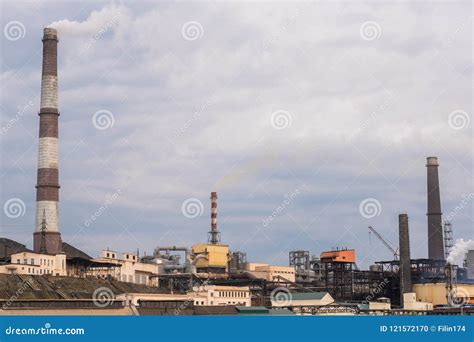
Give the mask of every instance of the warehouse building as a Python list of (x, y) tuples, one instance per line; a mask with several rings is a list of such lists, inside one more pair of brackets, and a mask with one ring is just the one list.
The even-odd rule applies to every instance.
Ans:
[(277, 282), (295, 282), (295, 269), (290, 266), (277, 266), (271, 265), (264, 263), (246, 263), (244, 267), (245, 271), (257, 278), (264, 279), (268, 281)]
[(107, 249), (102, 251), (100, 257), (92, 260), (98, 263), (103, 263), (105, 266), (99, 269), (95, 269), (93, 275), (104, 278), (111, 277), (120, 281), (124, 282), (147, 285), (148, 286), (157, 286), (158, 282), (157, 277), (159, 273), (159, 264), (153, 263), (144, 263), (139, 260), (139, 256), (134, 253), (119, 253)]
[(251, 299), (249, 287), (221, 286), (207, 285), (203, 287), (195, 287), (192, 291), (185, 294), (155, 293), (125, 293), (117, 295), (117, 299), (139, 306), (141, 302), (145, 301), (149, 302), (170, 301), (184, 301), (188, 307), (191, 303), (195, 306), (225, 306), (229, 305), (236, 306), (251, 306)]
[(293, 293), (285, 295), (283, 301), (277, 294), (271, 298), (271, 302), (272, 306), (277, 307), (297, 307), (318, 306), (322, 306), (331, 304), (335, 303), (333, 297), (327, 292), (307, 292), (303, 293)]

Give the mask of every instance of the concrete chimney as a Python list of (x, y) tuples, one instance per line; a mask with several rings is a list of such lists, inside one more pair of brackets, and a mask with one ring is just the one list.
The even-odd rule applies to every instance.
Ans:
[[(59, 176), (58, 167), (59, 162), (58, 153), (58, 118), (59, 114), (58, 107), (57, 52), (57, 47), (58, 39), (56, 30), (51, 28), (44, 28), (43, 43), (43, 56), (41, 90), (39, 139), (38, 162), (36, 193), (36, 217), (34, 237), (34, 251), (39, 253), (42, 246), (42, 239), (44, 247), (49, 254), (56, 254), (62, 252), (62, 245), (61, 236), (59, 230), (59, 185), (58, 180)], [(44, 227), (46, 223), (46, 230)]]
[(399, 252), (400, 256), (399, 260), (400, 264), (399, 266), (400, 286), (400, 302), (403, 307), (403, 294), (406, 293), (412, 292), (411, 273), (410, 247), (409, 242), (409, 235), (408, 214), (399, 214)]
[(216, 244), (220, 243), (220, 238), (219, 233), (217, 229), (217, 192), (211, 192), (211, 198), (210, 196), (211, 202), (211, 230), (209, 233), (209, 242), (212, 244)]
[(438, 166), (439, 166), (437, 157), (428, 157), (426, 166), (427, 168), (427, 209), (428, 231), (428, 258), (435, 260), (444, 260), (445, 257), (444, 252), (444, 244), (442, 222), (442, 216), (440, 198), (438, 171)]

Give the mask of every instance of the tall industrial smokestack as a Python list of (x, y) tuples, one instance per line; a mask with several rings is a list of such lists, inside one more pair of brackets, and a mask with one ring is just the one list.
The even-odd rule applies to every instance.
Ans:
[(211, 192), (211, 198), (210, 196), (211, 202), (211, 230), (209, 233), (209, 242), (212, 244), (216, 244), (220, 243), (220, 235), (217, 229), (217, 192)]
[(444, 252), (444, 247), (442, 223), (442, 219), (439, 184), (438, 171), (438, 166), (439, 166), (437, 157), (427, 157), (427, 200), (428, 206), (427, 210), (428, 228), (428, 258), (436, 260), (444, 260), (445, 257)]
[[(59, 212), (58, 203), (59, 199), (58, 166), (59, 161), (58, 154), (58, 118), (59, 114), (58, 107), (57, 52), (57, 47), (58, 39), (56, 30), (51, 28), (44, 28), (44, 34), (42, 39), (43, 45), (43, 56), (41, 90), (39, 141), (38, 158), (36, 208), (36, 217), (34, 237), (34, 251), (39, 253), (41, 249), (46, 249), (47, 253), (52, 254), (60, 253), (62, 250), (62, 245), (61, 236), (59, 230)], [(46, 232), (43, 224), (46, 223)]]
[(399, 260), (400, 264), (399, 268), (400, 284), (400, 302), (403, 306), (403, 294), (406, 293), (412, 292), (411, 273), (410, 247), (409, 242), (409, 235), (408, 214), (399, 214), (399, 252), (400, 256)]

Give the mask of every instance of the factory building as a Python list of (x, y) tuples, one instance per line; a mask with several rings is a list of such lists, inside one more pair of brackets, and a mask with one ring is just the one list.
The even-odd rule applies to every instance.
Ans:
[(41, 253), (37, 253), (29, 249), (24, 245), (12, 240), (4, 238), (0, 238), (0, 250), (4, 253), (0, 253), (0, 273), (9, 274), (45, 275), (58, 276), (84, 277), (91, 273), (95, 268), (110, 267), (114, 265), (98, 263), (93, 262), (91, 257), (82, 251), (62, 241), (61, 248), (62, 252), (57, 254)]
[(467, 275), (468, 279), (473, 280), (474, 280), (474, 250), (469, 250), (466, 255), (466, 259)]
[(433, 310), (433, 304), (434, 303), (425, 301), (417, 300), (417, 296), (415, 292), (411, 292), (407, 293), (403, 293), (403, 298), (402, 300), (403, 304), (403, 308), (404, 310), (415, 311), (429, 311)]
[(211, 192), (211, 229), (208, 234), (208, 244), (194, 244), (192, 247), (192, 253), (197, 273), (205, 273), (209, 275), (214, 274), (224, 274), (228, 272), (229, 254), (229, 246), (227, 245), (221, 244), (220, 234), (217, 228), (217, 192)]
[[(413, 285), (413, 290), (416, 294), (416, 298), (421, 301), (426, 302), (432, 303), (434, 305), (449, 305), (448, 300), (447, 289), (448, 285), (446, 282), (434, 283), (418, 283)], [(462, 283), (464, 284), (459, 284), (454, 287), (453, 292), (454, 293), (461, 298), (461, 303), (469, 304), (474, 305), (474, 283)]]
[(227, 273), (228, 269), (228, 261), (229, 249), (228, 245), (216, 244), (196, 244), (192, 246), (192, 253), (194, 257), (196, 270), (199, 273), (207, 273), (222, 274)]
[(373, 301), (369, 301), (369, 310), (376, 311), (386, 311), (391, 309), (391, 303), (389, 298), (385, 297), (381, 297), (376, 300)]
[(272, 306), (277, 307), (294, 307), (317, 306), (323, 306), (335, 303), (334, 302), (334, 298), (327, 292), (306, 292), (302, 293), (296, 292), (290, 294), (286, 300), (279, 300), (277, 295), (272, 298)]
[(230, 305), (247, 306), (251, 306), (251, 300), (250, 291), (249, 287), (225, 286), (207, 285), (203, 287), (194, 287), (193, 290), (195, 305)]
[[(35, 218), (32, 250), (13, 240), (0, 238), (0, 273), (23, 275), (84, 278), (100, 281), (116, 281), (128, 289), (117, 298), (142, 307), (155, 308), (172, 304), (176, 308), (190, 304), (197, 307), (234, 306), (239, 309), (230, 309), (225, 312), (246, 311), (247, 306), (288, 307), (302, 314), (319, 314), (322, 306), (328, 314), (340, 312), (342, 303), (368, 303), (371, 310), (388, 310), (392, 304), (395, 309), (411, 311), (431, 311), (435, 305), (450, 305), (448, 293), (456, 293), (462, 304), (474, 304), (474, 250), (467, 253), (465, 270), (459, 265), (447, 265), (445, 260), (452, 238), (451, 224), (443, 232), (437, 157), (427, 157), (427, 225), (428, 259), (411, 259), (408, 218), (407, 214), (399, 214), (399, 248), (394, 247), (383, 241), (393, 254), (393, 260), (377, 261), (367, 270), (360, 270), (356, 264), (356, 253), (354, 249), (340, 248), (321, 252), (319, 257), (302, 250), (290, 251), (288, 266), (247, 262), (245, 253), (231, 250), (228, 244), (222, 243), (217, 224), (217, 192), (211, 192), (211, 225), (206, 242), (185, 246), (161, 246), (155, 248), (153, 255), (139, 257), (138, 253), (120, 253), (107, 249), (102, 251), (98, 258), (94, 258), (62, 240), (60, 229), (59, 194), (59, 123), (57, 53), (58, 36), (56, 30), (46, 27), (43, 32), (43, 56), (39, 118), (39, 136)], [(292, 302), (283, 304), (271, 298), (270, 292), (280, 287), (287, 289)], [(159, 293), (141, 293), (129, 292), (141, 287), (158, 287), (150, 290)], [(341, 308), (353, 314), (355, 308)]]
[(102, 251), (100, 257), (92, 260), (95, 262), (113, 266), (108, 266), (98, 269), (94, 269), (91, 275), (93, 275), (105, 278), (111, 277), (120, 281), (151, 286), (158, 286), (157, 277), (159, 273), (159, 265), (156, 263), (145, 263), (140, 261), (138, 255), (133, 253), (119, 253), (107, 249)]
[(246, 272), (250, 274), (256, 278), (263, 279), (272, 282), (289, 282), (294, 283), (296, 279), (295, 278), (295, 269), (290, 266), (277, 266), (271, 265), (264, 263), (246, 263), (244, 268)]
[(230, 305), (239, 306), (251, 306), (251, 299), (249, 287), (226, 286), (206, 285), (207, 286), (194, 287), (193, 290), (184, 294), (156, 293), (124, 293), (117, 296), (116, 299), (122, 300), (135, 305), (139, 306), (141, 301), (152, 301), (156, 302), (175, 301), (183, 301), (188, 303), (193, 303), (194, 306), (226, 306)]
[(321, 262), (324, 263), (355, 263), (355, 250), (353, 249), (347, 250), (349, 249), (342, 249), (344, 250), (339, 250), (325, 251), (321, 253), (320, 258)]
[(54, 255), (34, 253), (33, 251), (26, 250), (22, 252), (11, 254), (11, 262), (0, 266), (0, 273), (27, 275), (46, 275), (63, 276), (67, 275), (66, 266), (66, 255), (62, 253)]

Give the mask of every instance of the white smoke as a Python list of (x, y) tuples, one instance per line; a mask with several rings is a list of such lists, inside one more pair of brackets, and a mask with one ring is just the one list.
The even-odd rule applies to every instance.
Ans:
[(49, 27), (57, 29), (60, 37), (69, 36), (89, 36), (95, 34), (104, 28), (108, 23), (117, 21), (126, 11), (123, 7), (112, 6), (108, 6), (98, 11), (93, 11), (86, 20), (81, 22), (77, 21), (71, 21), (67, 19), (56, 21), (48, 25)]
[(464, 258), (468, 250), (473, 249), (474, 249), (474, 240), (468, 239), (470, 240), (465, 240), (461, 238), (462, 239), (457, 239), (454, 245), (451, 250), (447, 259), (447, 262), (454, 265), (462, 266)]

